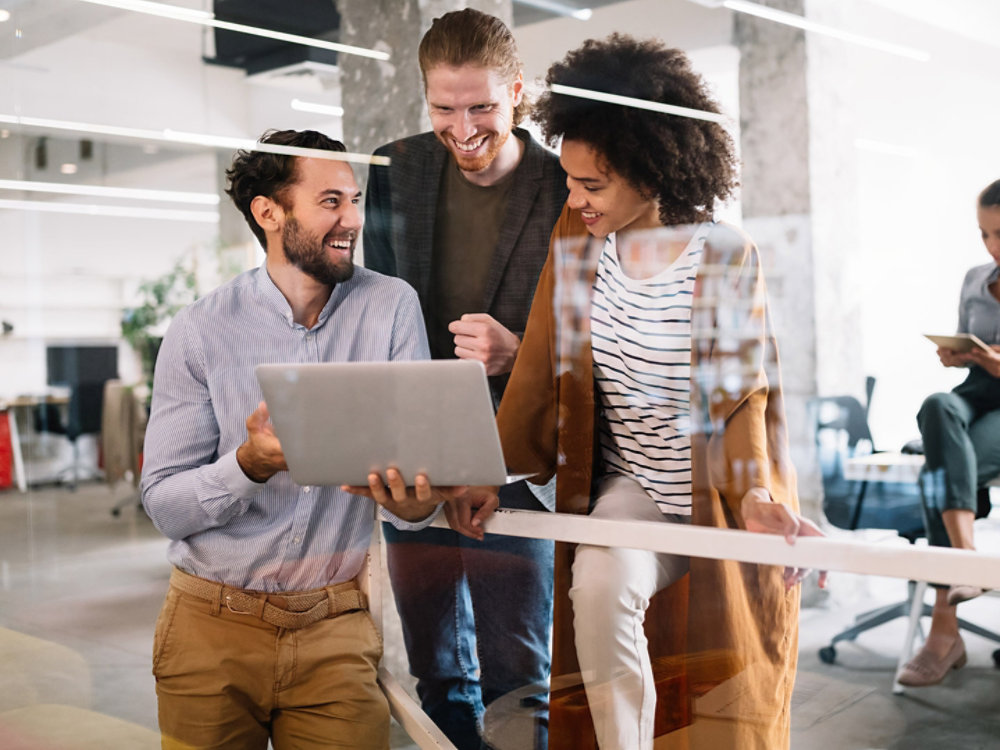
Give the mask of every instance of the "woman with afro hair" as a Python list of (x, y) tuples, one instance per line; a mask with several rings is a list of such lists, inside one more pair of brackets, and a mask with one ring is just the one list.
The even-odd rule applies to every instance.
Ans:
[[(794, 471), (789, 460), (777, 360), (757, 248), (739, 229), (712, 220), (714, 211), (737, 187), (737, 166), (732, 140), (719, 123), (718, 108), (682, 51), (616, 34), (603, 41), (589, 40), (547, 71), (548, 90), (533, 113), (550, 145), (559, 142), (570, 195), (556, 226), (520, 352), (497, 418), (510, 470), (535, 475), (533, 482), (557, 476), (557, 509), (596, 517), (762, 531), (793, 537), (821, 533), (798, 514)], [(601, 750), (648, 750), (657, 735), (685, 726), (671, 735), (682, 746), (773, 750), (789, 746), (789, 708), (797, 656), (798, 583), (806, 571), (589, 545), (562, 545), (557, 555), (557, 591), (553, 676), (580, 671)], [(695, 110), (696, 118), (581, 97), (579, 89)], [(553, 747), (565, 731), (554, 693), (550, 736)]]

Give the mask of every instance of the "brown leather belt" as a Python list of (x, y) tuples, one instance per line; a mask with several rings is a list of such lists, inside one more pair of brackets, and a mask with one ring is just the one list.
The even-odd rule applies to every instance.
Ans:
[(368, 606), (366, 596), (359, 590), (356, 581), (350, 581), (310, 591), (285, 594), (277, 594), (232, 588), (220, 583), (193, 576), (174, 567), (169, 584), (186, 594), (224, 606), (234, 613), (250, 615), (274, 626), (289, 629), (296, 629), (308, 626), (323, 619), (332, 618), (351, 611), (366, 610)]

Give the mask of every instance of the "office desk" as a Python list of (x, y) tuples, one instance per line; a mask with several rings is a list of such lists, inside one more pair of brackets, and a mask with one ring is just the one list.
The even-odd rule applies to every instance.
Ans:
[(0, 399), (0, 410), (8, 413), (11, 439), (11, 445), (14, 467), (14, 473), (17, 486), (22, 493), (26, 493), (28, 484), (23, 452), (21, 443), (34, 433), (31, 410), (41, 404), (49, 404), (63, 406), (69, 405), (69, 397), (62, 395), (44, 394), (40, 395), (22, 395), (10, 400)]
[(925, 460), (923, 455), (904, 454), (897, 452), (881, 452), (847, 459), (843, 468), (845, 479), (853, 481), (892, 482), (918, 482)]

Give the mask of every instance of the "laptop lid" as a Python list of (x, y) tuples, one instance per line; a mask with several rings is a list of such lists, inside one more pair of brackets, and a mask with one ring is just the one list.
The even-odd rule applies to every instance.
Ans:
[(255, 370), (293, 480), (300, 485), (366, 485), (368, 472), (395, 467), (410, 484), (418, 472), (425, 472), (433, 485), (505, 484), (506, 472), (485, 371), (481, 362), (469, 360), (410, 361), (291, 364), (261, 364)]

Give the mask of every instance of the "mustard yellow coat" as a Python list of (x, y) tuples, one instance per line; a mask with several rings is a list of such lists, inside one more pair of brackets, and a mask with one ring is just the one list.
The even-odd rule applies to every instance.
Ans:
[[(688, 579), (658, 595), (647, 613), (646, 628), (655, 664), (669, 663), (684, 673), (669, 696), (686, 705), (669, 708), (675, 717), (667, 736), (656, 741), (671, 747), (775, 750), (788, 747), (791, 699), (797, 659), (798, 589), (785, 593), (780, 567), (693, 558)], [(692, 524), (743, 530), (740, 502), (751, 486), (766, 487), (774, 501), (798, 509), (794, 470), (789, 460), (776, 347), (772, 337), (758, 252), (750, 239), (733, 227), (718, 224), (709, 232), (696, 280), (692, 314), (691, 411), (692, 437)], [(526, 333), (497, 417), (505, 456), (511, 471), (536, 474), (539, 482), (557, 476), (557, 511), (588, 513), (594, 483), (601, 473), (590, 337), (590, 294), (603, 242), (589, 236), (577, 213), (565, 208), (553, 232), (548, 259), (540, 277)], [(577, 671), (568, 592), (572, 547), (558, 546), (553, 677)], [(550, 730), (550, 748), (561, 747), (560, 734), (570, 731), (554, 710)]]

